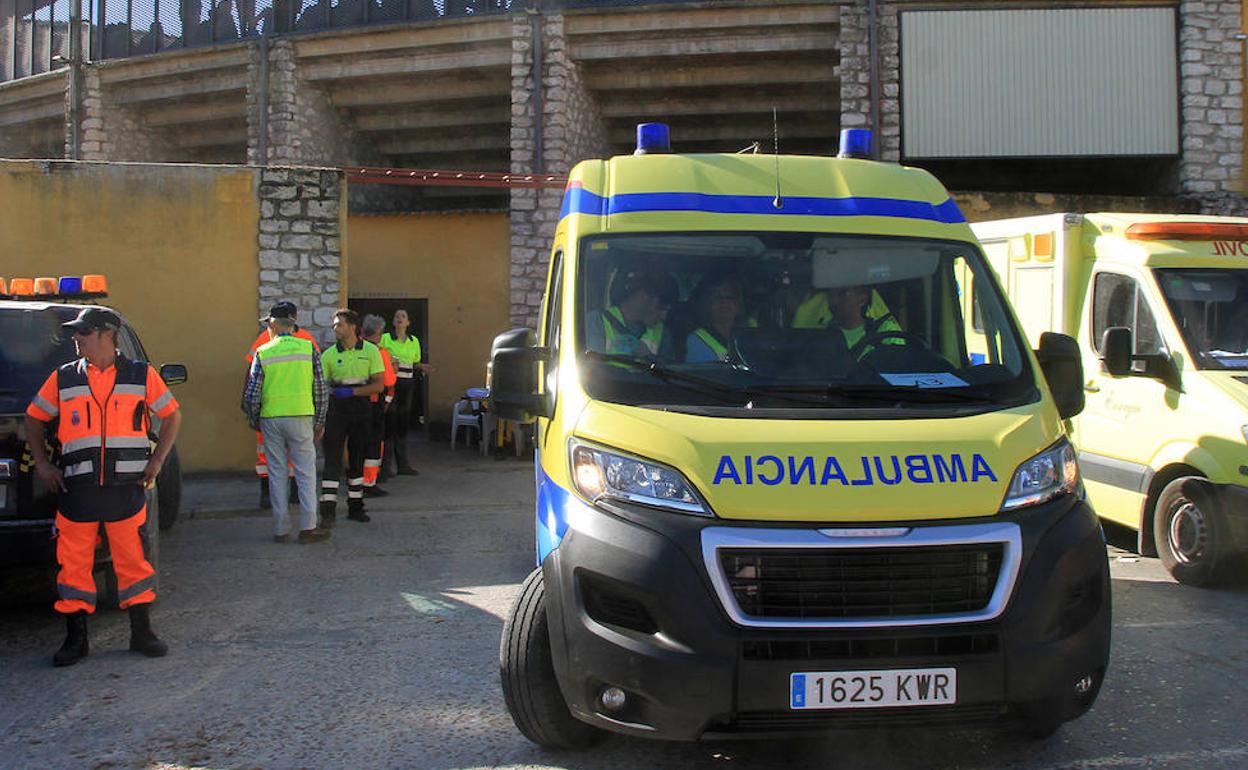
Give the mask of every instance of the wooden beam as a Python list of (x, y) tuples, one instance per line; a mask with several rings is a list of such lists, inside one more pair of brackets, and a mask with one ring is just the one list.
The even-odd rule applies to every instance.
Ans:
[(760, 36), (756, 35), (709, 37), (703, 37), (692, 34), (668, 39), (631, 40), (616, 42), (595, 41), (570, 44), (570, 58), (583, 62), (605, 60), (636, 59), (652, 59), (662, 57), (677, 57), (684, 58), (711, 55), (735, 55), (757, 53), (765, 54), (830, 50), (839, 50), (839, 42), (834, 34), (793, 32), (788, 34)]
[(440, 138), (393, 138), (377, 141), (377, 149), (382, 153), (388, 155), (419, 155), (443, 153), (456, 153), (468, 151), (510, 149), (511, 144), (509, 133), (500, 132), (496, 135), (472, 137)]
[(407, 129), (453, 128), (461, 126), (475, 126), (497, 124), (501, 126), (504, 133), (510, 128), (511, 110), (508, 105), (497, 105), (479, 109), (465, 110), (451, 110), (426, 108), (411, 112), (359, 113), (354, 116), (352, 122), (356, 129), (363, 132), (389, 131)]
[(183, 124), (217, 121), (229, 119), (246, 120), (247, 103), (241, 99), (236, 100), (198, 103), (175, 104), (144, 109), (141, 114), (145, 124), (151, 127), (160, 127)]
[(706, 94), (704, 90), (681, 91), (679, 97), (668, 90), (650, 97), (644, 94), (617, 95), (602, 101), (599, 111), (603, 119), (652, 117), (657, 120), (665, 117), (734, 114), (770, 114), (773, 108), (783, 112), (840, 112), (839, 93), (821, 93), (815, 89), (807, 89), (807, 93), (769, 94), (767, 89), (760, 89), (757, 93), (745, 95)]
[(764, 27), (778, 25), (839, 25), (839, 7), (833, 4), (792, 6), (780, 5), (768, 7), (665, 8), (660, 6), (650, 6), (625, 12), (602, 14), (568, 14), (565, 18), (565, 29), (568, 37), (645, 32), (700, 30)]
[(355, 30), (345, 34), (325, 35), (295, 41), (295, 55), (301, 59), (325, 56), (373, 53), (403, 49), (417, 49), (448, 45), (477, 45), (488, 42), (505, 41), (509, 44), (513, 33), (510, 17), (493, 16), (461, 23), (440, 22), (434, 25), (381, 30), (373, 29)]
[(769, 83), (783, 85), (809, 83), (838, 83), (833, 62), (810, 63), (799, 66), (760, 62), (753, 64), (686, 66), (663, 69), (630, 70), (613, 66), (594, 67), (585, 71), (584, 79), (589, 91), (652, 90), (672, 88), (702, 88), (718, 86), (755, 86)]
[(66, 107), (64, 99), (58, 101), (6, 110), (0, 113), (0, 126), (11, 126), (49, 120), (59, 120), (63, 123), (66, 117)]
[(506, 48), (487, 49), (467, 52), (430, 54), (418, 56), (397, 56), (356, 60), (347, 62), (328, 62), (302, 67), (300, 74), (309, 81), (318, 81), (382, 77), (386, 76), (496, 68), (506, 67), (510, 72), (512, 53), (510, 46)]
[(381, 106), (400, 104), (441, 102), (489, 97), (498, 97), (501, 103), (510, 105), (510, 72), (489, 76), (458, 74), (450, 81), (384, 81), (329, 87), (331, 103), (340, 108)]
[(135, 84), (119, 90), (113, 97), (115, 102), (122, 105), (231, 92), (246, 92), (248, 85), (248, 79), (245, 72), (209, 76), (158, 84)]
[(235, 43), (226, 48), (193, 49), (182, 52), (163, 53), (157, 56), (103, 62), (98, 65), (101, 84), (116, 84), (156, 78), (172, 77), (204, 72), (216, 69), (239, 68), (245, 73), (252, 56), (251, 43)]

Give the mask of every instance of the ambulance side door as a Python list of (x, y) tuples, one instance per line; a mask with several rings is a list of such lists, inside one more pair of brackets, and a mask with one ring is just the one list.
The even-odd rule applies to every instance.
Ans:
[(1100, 357), (1104, 331), (1112, 326), (1132, 329), (1135, 355), (1167, 352), (1156, 321), (1158, 308), (1152, 307), (1139, 277), (1124, 269), (1099, 269), (1092, 275), (1083, 323), (1083, 340), (1086, 407), (1074, 422), (1081, 471), (1092, 503), (1099, 516), (1136, 528), (1151, 476), (1149, 461), (1160, 449), (1166, 435), (1176, 429), (1175, 395), (1160, 380), (1137, 373), (1127, 376), (1112, 376), (1105, 372)]
[[(563, 300), (562, 302), (564, 262), (562, 250), (556, 250), (552, 256), (552, 264), (543, 311), (542, 332), (540, 344), (550, 350), (548, 362), (542, 365), (541, 378), (541, 388), (543, 393), (550, 394), (551, 402), (557, 409), (558, 395), (558, 370), (561, 345)], [(543, 451), (554, 409), (551, 418), (539, 417), (534, 426), (534, 442), (543, 459), (545, 454)]]

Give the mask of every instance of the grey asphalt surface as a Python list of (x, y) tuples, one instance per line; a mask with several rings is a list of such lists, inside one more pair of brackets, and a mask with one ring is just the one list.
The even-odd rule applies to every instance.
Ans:
[(73, 668), (53, 669), (49, 657), (63, 639), (63, 624), (41, 600), (0, 587), (0, 768), (228, 768), (237, 770), (300, 768), (629, 768), (1021, 768), (1248, 768), (1248, 589), (1201, 590), (1175, 585), (1157, 562), (1111, 548), (1115, 615), (1113, 656), (1107, 680), (1094, 710), (1043, 743), (1028, 744), (977, 732), (859, 732), (803, 741), (672, 744), (613, 737), (586, 753), (555, 753), (536, 748), (515, 731), (503, 704), (497, 673), (497, 651), (502, 619), (533, 561), (533, 470), (531, 462), (511, 458), (500, 462), (434, 443), (418, 450), (422, 475), (390, 482), (391, 497), (370, 501), (373, 523), (340, 521), (329, 544), (273, 544), (270, 518), (254, 509), (256, 482), (243, 477), (188, 482), (184, 518), (162, 538), (160, 599), (153, 613), (155, 628), (172, 648), (169, 657), (152, 661), (127, 652), (128, 626), (124, 613), (104, 612), (91, 619), (91, 655)]

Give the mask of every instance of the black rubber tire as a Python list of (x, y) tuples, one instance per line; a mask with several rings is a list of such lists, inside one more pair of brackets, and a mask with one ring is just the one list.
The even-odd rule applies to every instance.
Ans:
[(157, 478), (157, 487), (159, 498), (159, 529), (168, 530), (173, 526), (179, 516), (182, 494), (182, 479), (179, 455), (176, 446), (170, 452)]
[[(1183, 484), (1191, 477), (1182, 477), (1169, 482), (1158, 496), (1153, 512), (1154, 540), (1158, 555), (1165, 567), (1176, 580), (1186, 585), (1199, 586), (1211, 586), (1219, 582), (1223, 565), (1229, 546), (1226, 528), (1217, 511), (1207, 511), (1197, 507), (1183, 490)], [(1178, 553), (1171, 542), (1172, 521), (1188, 506), (1192, 506), (1202, 523), (1195, 544), (1189, 545), (1185, 554)], [(1187, 533), (1190, 538), (1192, 530), (1189, 526)]]
[(500, 678), (507, 708), (518, 729), (533, 743), (552, 749), (581, 749), (591, 746), (603, 737), (602, 731), (575, 718), (568, 708), (557, 682), (552, 660), (542, 571), (540, 566), (526, 578), (516, 601), (503, 627), (500, 645)]

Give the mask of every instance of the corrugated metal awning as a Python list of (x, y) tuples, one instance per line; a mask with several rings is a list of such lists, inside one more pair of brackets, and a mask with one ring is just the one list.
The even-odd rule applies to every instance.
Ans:
[(948, 11), (909, 11), (901, 14), (901, 97), (903, 154), (910, 158), (1125, 156), (1174, 155), (1179, 150), (1176, 16), (1173, 7), (1137, 7), (1034, 10)]

